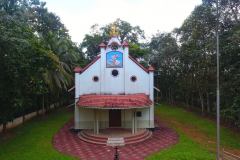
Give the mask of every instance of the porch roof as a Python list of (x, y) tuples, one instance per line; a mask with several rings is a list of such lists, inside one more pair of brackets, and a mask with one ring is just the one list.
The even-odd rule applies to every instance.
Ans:
[(140, 108), (151, 107), (149, 106), (153, 103), (152, 102), (149, 98), (149, 96), (143, 93), (139, 93), (137, 94), (132, 94), (118, 95), (114, 95), (94, 94), (89, 94), (80, 96), (78, 101), (77, 104), (79, 107), (90, 108), (109, 109), (123, 109)]

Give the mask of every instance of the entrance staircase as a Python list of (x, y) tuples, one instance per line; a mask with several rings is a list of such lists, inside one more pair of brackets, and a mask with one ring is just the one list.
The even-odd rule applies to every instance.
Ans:
[(142, 142), (146, 140), (152, 136), (152, 132), (146, 129), (138, 131), (136, 134), (131, 134), (131, 132), (130, 131), (127, 135), (126, 133), (121, 136), (122, 135), (101, 134), (101, 133), (98, 135), (94, 134), (88, 130), (84, 130), (79, 133), (78, 135), (80, 139), (86, 142), (94, 144), (102, 145), (115, 146), (115, 145), (120, 146), (125, 145), (134, 144)]

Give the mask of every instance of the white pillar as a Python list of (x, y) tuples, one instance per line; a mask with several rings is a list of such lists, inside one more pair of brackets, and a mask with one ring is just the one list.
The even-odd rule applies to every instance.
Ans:
[(94, 134), (96, 134), (96, 110), (94, 108), (94, 121), (93, 125), (94, 123), (93, 130), (94, 130)]
[(99, 134), (99, 122), (98, 111), (96, 111), (96, 134)]
[(79, 107), (76, 105), (77, 101), (76, 99), (75, 102), (76, 100), (75, 104), (74, 115), (74, 129), (80, 129), (80, 114)]
[(129, 64), (128, 60), (129, 62), (128, 58), (129, 60), (129, 50), (128, 46), (125, 46), (123, 50), (124, 54), (123, 52), (123, 58), (124, 58), (123, 62), (124, 68), (123, 66), (124, 74), (124, 93), (127, 94), (129, 93), (129, 89), (127, 87), (127, 83), (129, 80), (128, 74), (129, 74), (127, 71), (127, 69), (129, 65), (128, 62)]
[(154, 86), (154, 78), (153, 71), (150, 71), (149, 74), (149, 87), (150, 99), (151, 99), (153, 103), (150, 108), (150, 121), (151, 119), (150, 124), (150, 128), (154, 128), (154, 94), (153, 96), (154, 92), (153, 88)]
[(137, 131), (137, 122), (136, 111), (134, 112), (135, 114), (134, 119), (135, 123), (134, 127), (135, 125), (135, 134)]
[(79, 78), (78, 74), (80, 73), (75, 73), (75, 100), (74, 115), (74, 129), (80, 129), (80, 110), (78, 106), (77, 105), (77, 101), (78, 103), (80, 93), (79, 92)]
[(132, 110), (132, 134), (136, 133), (135, 132), (135, 123), (134, 121), (135, 117), (134, 119), (135, 115), (134, 110)]
[(100, 82), (99, 80), (100, 86), (100, 94), (105, 93), (105, 83), (103, 82), (107, 82), (105, 80), (105, 73), (106, 59), (106, 50), (103, 46), (100, 50), (101, 54), (100, 63), (100, 72), (101, 70), (100, 74), (101, 72), (100, 77)]

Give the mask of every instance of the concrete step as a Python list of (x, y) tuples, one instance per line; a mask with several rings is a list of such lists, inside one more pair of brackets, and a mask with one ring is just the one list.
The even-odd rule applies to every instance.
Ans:
[(106, 137), (98, 137), (96, 134), (96, 136), (88, 134), (84, 132), (80, 132), (80, 134), (81, 136), (92, 140), (105, 141), (106, 143), (107, 139)]
[(136, 135), (131, 135), (127, 137), (103, 137), (98, 135), (88, 134), (87, 132), (81, 131), (78, 135), (80, 139), (86, 142), (96, 144), (102, 145), (115, 146), (120, 146), (125, 145), (138, 143), (142, 142), (146, 140), (152, 136), (152, 132), (148, 130), (146, 130), (140, 133), (134, 134)]
[(107, 140), (108, 139), (101, 139), (97, 137), (90, 136), (86, 134), (82, 133), (80, 133), (79, 136), (81, 139), (84, 139), (84, 141), (90, 141), (100, 143), (106, 144)]
[(120, 137), (121, 138), (108, 138), (107, 143), (108, 146), (121, 146), (125, 145), (124, 138)]
[(151, 137), (152, 136), (152, 132), (150, 131), (149, 131), (145, 134), (143, 134), (145, 135), (137, 138), (127, 139), (125, 139), (125, 143), (126, 145), (139, 143), (144, 141)]
[(140, 134), (127, 137), (125, 137), (125, 139), (126, 141), (133, 140), (141, 139), (145, 137), (149, 134), (150, 131), (146, 130)]
[(98, 138), (94, 139), (93, 137), (88, 137), (87, 135), (83, 134), (81, 134), (81, 131), (78, 135), (79, 138), (84, 141), (88, 143), (97, 144), (102, 145), (106, 145), (107, 144), (107, 140), (97, 139)]
[(90, 133), (83, 131), (81, 131), (81, 133), (86, 135), (90, 137), (93, 137), (99, 139), (103, 139), (107, 140), (107, 137), (102, 136), (95, 134)]

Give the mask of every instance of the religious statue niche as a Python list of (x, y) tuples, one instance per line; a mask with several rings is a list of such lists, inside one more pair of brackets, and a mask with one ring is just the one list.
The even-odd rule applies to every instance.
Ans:
[(116, 43), (112, 43), (111, 46), (112, 51), (113, 50), (117, 50), (118, 48), (118, 44)]
[(111, 51), (107, 53), (106, 56), (106, 67), (109, 68), (122, 68), (123, 66), (123, 54), (121, 52), (117, 51)]

